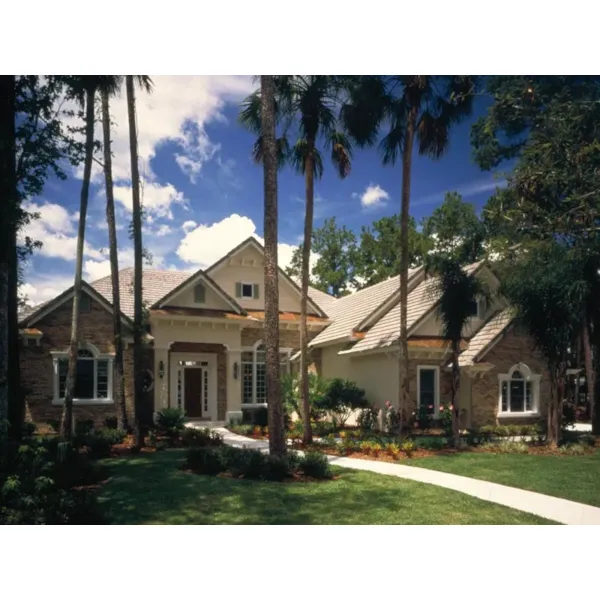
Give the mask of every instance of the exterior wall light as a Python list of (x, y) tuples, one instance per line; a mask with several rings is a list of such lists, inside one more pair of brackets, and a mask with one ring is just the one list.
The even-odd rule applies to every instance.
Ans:
[(158, 374), (161, 379), (164, 377), (164, 362), (161, 360), (159, 363)]

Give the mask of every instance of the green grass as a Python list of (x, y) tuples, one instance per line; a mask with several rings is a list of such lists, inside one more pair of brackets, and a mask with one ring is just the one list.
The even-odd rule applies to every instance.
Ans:
[(537, 492), (591, 505), (600, 506), (600, 451), (593, 454), (578, 456), (551, 456), (507, 454), (461, 453), (454, 455), (449, 455), (407, 460), (404, 464), (410, 466), (421, 467), (470, 477)]
[(338, 480), (309, 483), (278, 483), (236, 480), (196, 475), (178, 470), (184, 459), (183, 451), (166, 451), (107, 460), (111, 474), (110, 481), (99, 491), (99, 500), (112, 522), (118, 524), (540, 524), (549, 522), (541, 518), (467, 496), (454, 491), (410, 481), (364, 472), (336, 469)]

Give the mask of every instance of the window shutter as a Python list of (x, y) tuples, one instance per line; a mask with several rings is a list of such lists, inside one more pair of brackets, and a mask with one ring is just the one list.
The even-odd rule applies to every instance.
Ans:
[(235, 287), (235, 294), (236, 298), (241, 298), (242, 294), (242, 286), (241, 282), (236, 282)]
[(259, 284), (253, 284), (253, 297), (254, 299), (258, 299), (259, 297)]

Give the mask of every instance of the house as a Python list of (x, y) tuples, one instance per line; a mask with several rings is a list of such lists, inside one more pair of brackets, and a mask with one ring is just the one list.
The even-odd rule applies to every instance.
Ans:
[[(251, 236), (210, 267), (192, 274), (174, 271), (144, 270), (143, 285), (147, 319), (144, 374), (146, 418), (165, 407), (182, 407), (189, 418), (215, 423), (240, 418), (243, 410), (266, 406), (264, 335), (264, 250), (259, 242)], [(366, 390), (368, 398), (381, 408), (387, 400), (398, 403), (397, 341), (399, 332), (399, 288), (397, 276), (338, 300), (314, 288), (309, 288), (308, 327), (313, 368), (326, 378), (349, 377)], [(478, 425), (497, 422), (521, 422), (539, 418), (548, 384), (541, 357), (532, 349), (531, 341), (517, 330), (506, 303), (498, 298), (488, 305), (482, 300), (473, 305), (473, 317), (465, 331), (461, 367), (461, 407), (465, 409), (465, 425)], [(22, 385), (25, 391), (28, 418), (37, 422), (59, 419), (64, 399), (73, 292), (71, 288), (50, 301), (20, 316)], [(79, 355), (74, 405), (75, 418), (99, 422), (116, 414), (113, 384), (114, 357), (112, 291), (110, 276), (88, 284), (84, 282), (81, 304)], [(436, 416), (441, 402), (448, 401), (450, 388), (449, 343), (442, 338), (433, 283), (420, 268), (410, 271), (408, 305), (411, 406), (427, 405)], [(281, 366), (284, 373), (294, 368), (298, 359), (301, 292), (296, 282), (279, 270)], [(132, 410), (132, 268), (120, 271), (120, 294), (125, 353), (126, 404)], [(482, 262), (468, 267), (492, 287), (499, 285), (492, 271)]]

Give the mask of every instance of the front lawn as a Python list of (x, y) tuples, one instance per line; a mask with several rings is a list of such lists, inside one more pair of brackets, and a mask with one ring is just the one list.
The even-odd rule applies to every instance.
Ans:
[(450, 524), (541, 524), (549, 522), (541, 518), (480, 500), (454, 491), (401, 479), (364, 472), (336, 469), (337, 480), (308, 483), (278, 483), (238, 480), (198, 475), (178, 470), (184, 461), (184, 452), (178, 449), (149, 454), (133, 455), (104, 461), (110, 470), (111, 478), (99, 491), (99, 502), (114, 524)]
[(404, 463), (408, 466), (422, 467), (465, 476), (520, 488), (591, 505), (600, 506), (600, 452), (596, 451), (592, 454), (580, 456), (554, 456), (511, 454), (460, 453), (452, 455), (429, 457), (409, 460)]

